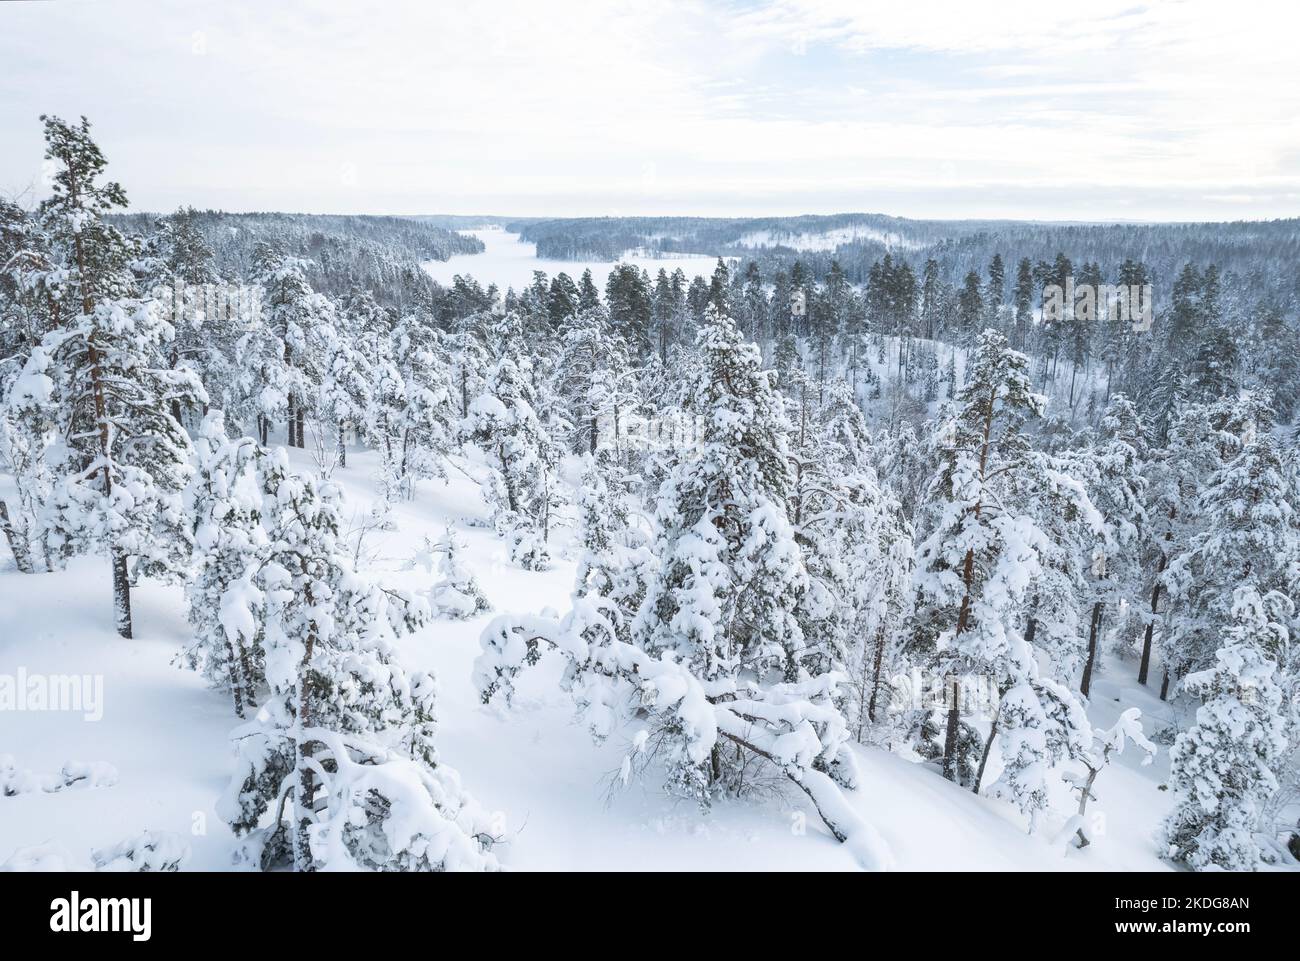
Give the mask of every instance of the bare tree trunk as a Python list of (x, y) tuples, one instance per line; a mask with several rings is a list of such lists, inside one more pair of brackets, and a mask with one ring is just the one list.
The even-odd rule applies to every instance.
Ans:
[(1000, 712), (994, 717), (976, 774), (973, 786), (973, 794), (979, 795), (988, 758), (991, 752), (991, 748), (996, 738), (1000, 716)]
[(117, 633), (124, 638), (132, 638), (132, 617), (127, 555), (119, 549), (114, 548), (111, 555), (113, 572), (113, 587), (115, 622)]
[[(307, 676), (314, 650), (316, 636), (314, 628), (308, 630), (298, 683), (299, 713), (298, 721), (299, 733), (297, 766), (298, 784), (295, 792), (293, 850), (295, 871), (312, 871), (313, 867), (310, 851), (310, 836), (309, 829), (314, 820), (315, 779), (310, 761), (312, 756), (311, 742), (303, 731), (311, 726), (311, 716), (310, 693)], [(307, 586), (304, 591), (304, 598), (309, 608), (313, 603), (311, 587)]]
[(29, 546), (24, 535), (13, 527), (8, 511), (7, 504), (0, 499), (0, 529), (4, 533), (14, 557), (17, 568), (22, 573), (35, 573)]
[(1100, 601), (1095, 601), (1091, 617), (1088, 654), (1083, 673), (1080, 690), (1084, 697), (1089, 696), (1090, 692), (1091, 679), (1096, 657), (1097, 638), (1101, 621), (1102, 605)]
[(1143, 649), (1139, 670), (1138, 680), (1143, 686), (1147, 683), (1153, 636), (1154, 617), (1157, 612), (1162, 585), (1159, 576), (1165, 569), (1167, 562), (1167, 557), (1162, 553), (1157, 573), (1157, 578), (1153, 588), (1151, 604), (1151, 618), (1146, 625), (1144, 638)]
[(1160, 693), (1160, 701), (1167, 701), (1168, 691), (1170, 679), (1169, 674), (1167, 669), (1165, 669)]
[(339, 420), (338, 427), (338, 437), (337, 441), (338, 459), (338, 466), (341, 468), (347, 468), (346, 458), (347, 452), (346, 447), (345, 428), (343, 422)]
[(1077, 813), (1081, 822), (1076, 834), (1079, 840), (1078, 847), (1082, 848), (1089, 845), (1090, 841), (1083, 831), (1082, 820), (1085, 814), (1087, 803), (1091, 796), (1091, 789), (1100, 769), (1089, 766), (1089, 773), (1086, 781), (1082, 789)]
[(943, 775), (947, 780), (957, 781), (956, 756), (960, 723), (960, 683), (954, 674), (951, 684), (950, 701), (945, 738), (943, 762)]
[(229, 663), (229, 676), (235, 713), (238, 719), (244, 719), (243, 700), (242, 696), (243, 682), (241, 677), (242, 669), (242, 664), (236, 657), (235, 652), (228, 638), (226, 644), (226, 650)]
[(868, 716), (872, 723), (876, 723), (876, 711), (886, 637), (886, 632), (883, 625), (877, 630), (876, 643), (876, 648), (874, 657), (873, 680), (868, 710)]

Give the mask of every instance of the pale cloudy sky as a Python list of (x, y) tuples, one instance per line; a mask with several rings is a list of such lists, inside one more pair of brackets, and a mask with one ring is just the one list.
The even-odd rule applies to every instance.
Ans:
[(692, 0), (461, 0), (457, 2), (52, 0), (0, 4), (0, 191), (40, 196), (40, 112), (87, 117), (135, 209), (166, 210), (180, 205), (329, 212), (564, 215), (657, 213), (747, 215), (868, 211), (920, 217), (1008, 217), (1046, 219), (1241, 219), (1300, 215), (1300, 5), (1291, 2), (970, 0), (754, 0), (743, 2)]

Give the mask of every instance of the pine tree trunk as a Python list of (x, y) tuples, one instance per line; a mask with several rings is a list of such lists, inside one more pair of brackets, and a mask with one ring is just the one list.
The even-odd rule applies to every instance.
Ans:
[(960, 723), (960, 683), (954, 675), (951, 684), (950, 701), (945, 738), (943, 761), (943, 776), (950, 781), (957, 781), (956, 756)]
[(132, 638), (132, 617), (127, 555), (119, 549), (112, 550), (113, 586), (115, 621), (117, 633), (124, 638)]
[(305, 433), (304, 429), (305, 421), (305, 411), (300, 404), (297, 411), (296, 427), (297, 433), (297, 447), (301, 448), (305, 448)]
[[(959, 685), (954, 681), (953, 693), (954, 697), (948, 716), (944, 755), (944, 776), (950, 780), (955, 780), (955, 758), (960, 720), (957, 694)], [(962, 577), (965, 591), (959, 612), (954, 633), (954, 641), (965, 631), (969, 617), (974, 573), (974, 550), (969, 548), (964, 560)], [(979, 465), (979, 474), (982, 490), (986, 468), (995, 408), (996, 396), (990, 396), (985, 421)], [(978, 500), (973, 509), (976, 520), (980, 517), (982, 505)]]
[(1160, 694), (1160, 701), (1167, 701), (1168, 691), (1170, 679), (1167, 668), (1164, 672)]
[(241, 663), (236, 657), (233, 647), (227, 638), (226, 645), (226, 651), (229, 664), (229, 676), (235, 713), (238, 719), (244, 719), (244, 715), (242, 694), (243, 682), (241, 676)]
[(337, 442), (338, 456), (338, 466), (341, 468), (346, 468), (347, 452), (346, 448), (345, 429), (343, 422), (341, 420), (338, 425), (338, 438)]
[(14, 557), (17, 568), (21, 573), (34, 573), (30, 550), (25, 536), (14, 528), (11, 522), (6, 503), (0, 499), (0, 529), (4, 533)]
[(868, 716), (872, 723), (876, 723), (876, 709), (881, 677), (884, 649), (885, 649), (886, 633), (882, 625), (877, 631), (873, 673), (873, 681), (868, 710)]
[(291, 393), (287, 400), (286, 447), (295, 447), (296, 414), (296, 404), (294, 398)]
[(1101, 601), (1096, 601), (1094, 605), (1091, 617), (1088, 654), (1083, 673), (1080, 690), (1083, 696), (1088, 697), (1090, 693), (1091, 679), (1096, 657), (1097, 638), (1101, 619), (1102, 609)]
[[(310, 851), (310, 827), (315, 819), (315, 779), (310, 762), (312, 755), (311, 742), (304, 731), (311, 726), (312, 715), (308, 675), (317, 636), (313, 627), (307, 633), (303, 658), (301, 662), (298, 686), (299, 711), (298, 730), (297, 786), (294, 799), (294, 820), (293, 851), (295, 871), (313, 871), (314, 866)], [(304, 590), (304, 599), (309, 608), (314, 603), (311, 589), (308, 585)]]
[[(1138, 682), (1143, 685), (1147, 685), (1149, 668), (1152, 650), (1154, 621), (1154, 617), (1147, 624), (1145, 628), (1143, 646), (1138, 675)], [(1156, 613), (1161, 587), (1158, 581), (1152, 592), (1152, 615)]]
[[(1146, 626), (1145, 631), (1143, 649), (1138, 677), (1139, 683), (1145, 685), (1147, 681), (1152, 645), (1154, 622), (1154, 617), (1158, 609), (1158, 604), (1162, 586), (1159, 575), (1163, 573), (1167, 564), (1167, 556), (1162, 552), (1159, 564), (1155, 583), (1153, 587), (1151, 606), (1151, 619)], [(1169, 539), (1168, 533), (1165, 540)]]
[(972, 790), (974, 794), (979, 795), (988, 759), (991, 753), (991, 748), (996, 738), (1001, 710), (994, 717), (975, 777)]

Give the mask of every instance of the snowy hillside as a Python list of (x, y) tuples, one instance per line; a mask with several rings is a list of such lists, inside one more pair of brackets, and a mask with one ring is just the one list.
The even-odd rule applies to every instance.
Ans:
[[(109, 763), (118, 772), (115, 784), (8, 796), (0, 823), (0, 862), (33, 845), (61, 850), (67, 867), (90, 866), (90, 852), (150, 830), (177, 832), (192, 848), (188, 869), (228, 869), (237, 842), (213, 809), (232, 772), (230, 700), (172, 661), (189, 640), (180, 589), (152, 584), (135, 593), (136, 638), (117, 638), (106, 614), (112, 585), (101, 560), (85, 557), (61, 572), (28, 578), (7, 567), (0, 575), (0, 609), (12, 612), (0, 643), (0, 663), (36, 674), (90, 674), (103, 676), (103, 719), (89, 722), (75, 712), (30, 712), (5, 717), (4, 746), (18, 768), (53, 774), (67, 761)], [(469, 679), (489, 613), (466, 621), (438, 620), (402, 641), (401, 658), (410, 668), (436, 670), (439, 682), (439, 749), (509, 836), (499, 856), (511, 869), (580, 870), (858, 870), (854, 856), (830, 837), (799, 792), (782, 788), (761, 803), (730, 801), (706, 813), (659, 790), (653, 778), (624, 787), (616, 782), (628, 735), (620, 734), (598, 749), (573, 718), (572, 704), (555, 689), (556, 662), (521, 686), (519, 702), (510, 710), (483, 706)], [(1151, 837), (1169, 801), (1157, 788), (1168, 772), (1164, 751), (1153, 767), (1140, 767), (1136, 750), (1121, 757), (1100, 784), (1098, 809), (1107, 812), (1103, 837), (1083, 851), (1051, 842), (1055, 824), (1030, 837), (1020, 816), (1006, 803), (977, 797), (943, 780), (936, 770), (867, 746), (857, 749), (863, 783), (848, 799), (886, 840), (901, 870), (1162, 870)], [(559, 560), (549, 572), (528, 572), (510, 564), (505, 546), (483, 524), (484, 510), (476, 483), (454, 470), (448, 482), (422, 482), (416, 502), (396, 507), (396, 530), (367, 533), (361, 543), (367, 569), (394, 586), (426, 590), (436, 578), (419, 566), (406, 570), (426, 535), (437, 540), (450, 522), (466, 544), (466, 560), (498, 612), (533, 613), (565, 603), (575, 573), (572, 559)], [(345, 486), (347, 514), (362, 519), (371, 508), (378, 462), (374, 454), (354, 450), (335, 478)], [(1116, 695), (1159, 718), (1168, 707), (1103, 674), (1093, 709), (1094, 724), (1110, 725), (1118, 711)], [(294, 467), (312, 469), (310, 458), (295, 450)]]
[[(0, 200), (0, 867), (29, 869), (425, 872), (527, 869), (1107, 870), (1294, 871), (1300, 868), (1300, 334), (1282, 279), (1186, 263), (1158, 309), (1148, 262), (1038, 261), (1010, 247), (960, 274), (946, 244), (885, 250), (853, 279), (835, 257), (777, 247), (740, 258), (627, 259), (548, 274), (533, 253), (605, 255), (558, 221), (531, 222), (537, 241), (498, 231), (458, 239), (438, 267), (417, 263), (448, 229), (384, 219), (263, 214), (234, 233), (219, 211), (132, 219), (88, 122), (42, 115), (50, 195), (32, 208)], [(609, 221), (583, 222), (625, 253)]]

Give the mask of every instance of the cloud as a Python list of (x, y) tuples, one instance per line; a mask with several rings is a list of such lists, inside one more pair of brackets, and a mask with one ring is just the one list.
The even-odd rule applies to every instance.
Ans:
[(40, 164), (39, 112), (91, 116), (113, 168), (137, 207), (159, 209), (185, 202), (231, 208), (390, 212), (599, 213), (612, 210), (672, 213), (860, 209), (871, 199), (906, 204), (887, 213), (968, 216), (997, 196), (1004, 216), (1163, 216), (1182, 219), (1219, 213), (1224, 196), (1255, 198), (1233, 204), (1236, 216), (1293, 215), (1300, 178), (1300, 83), (1286, 45), (1300, 17), (1288, 6), (1113, 2), (865, 5), (847, 0), (707, 3), (696, 0), (577, 0), (560, 5), (494, 0), (458, 5), (401, 2), (367, 5), (322, 0), (64, 3), (0, 5), (0, 138), (0, 189), (17, 190), (34, 180)]

